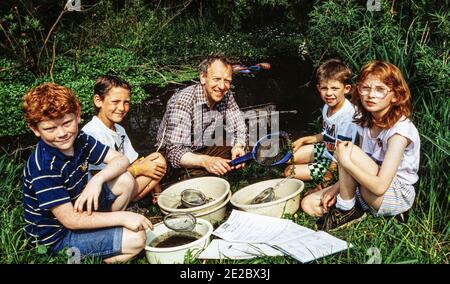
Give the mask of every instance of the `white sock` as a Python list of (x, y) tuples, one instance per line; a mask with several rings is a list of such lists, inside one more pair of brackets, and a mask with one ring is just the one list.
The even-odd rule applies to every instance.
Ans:
[(354, 196), (351, 200), (345, 200), (340, 197), (340, 194), (337, 195), (336, 207), (344, 211), (348, 211), (352, 209), (355, 205), (356, 200)]

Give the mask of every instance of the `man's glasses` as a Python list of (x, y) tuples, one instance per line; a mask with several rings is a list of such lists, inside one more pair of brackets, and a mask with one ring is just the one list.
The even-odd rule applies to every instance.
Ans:
[(383, 86), (373, 86), (373, 87), (366, 85), (357, 85), (357, 89), (360, 95), (363, 96), (367, 96), (371, 93), (372, 89), (374, 89), (374, 93), (373, 95), (374, 97), (382, 99), (386, 97), (387, 95), (391, 90)]

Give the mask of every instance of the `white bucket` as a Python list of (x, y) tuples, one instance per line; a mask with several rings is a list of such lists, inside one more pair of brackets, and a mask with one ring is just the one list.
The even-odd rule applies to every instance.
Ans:
[(211, 235), (213, 231), (213, 227), (211, 223), (202, 219), (197, 219), (197, 223), (193, 231), (194, 232), (202, 236), (200, 239), (184, 245), (174, 247), (162, 248), (151, 247), (149, 245), (153, 240), (162, 235), (172, 231), (168, 228), (162, 222), (154, 225), (154, 229), (146, 231), (147, 236), (146, 247), (145, 246), (147, 260), (152, 264), (173, 264), (177, 263), (182, 264), (189, 250), (194, 258), (195, 258), (206, 248), (209, 243)]
[(270, 202), (257, 204), (249, 204), (256, 196), (264, 190), (270, 187), (273, 187), (284, 179), (280, 178), (278, 179), (272, 179), (256, 183), (243, 188), (234, 193), (230, 201), (232, 205), (241, 210), (253, 213), (258, 214), (280, 218), (285, 214), (293, 214), (298, 211), (300, 204), (300, 194), (304, 188), (304, 184), (301, 180), (295, 179), (291, 179), (283, 182), (275, 191), (277, 199)]
[[(158, 198), (158, 204), (163, 212), (176, 213), (184, 212), (199, 215), (200, 213), (209, 211), (213, 208), (219, 206), (228, 196), (230, 192), (230, 184), (223, 178), (208, 176), (210, 177), (204, 177), (194, 178), (176, 183), (163, 191)], [(181, 203), (181, 192), (186, 189), (195, 189), (201, 191), (208, 198), (213, 198), (214, 200), (203, 205), (189, 208), (177, 208)]]
[[(197, 211), (189, 212), (197, 218), (201, 218), (210, 222), (214, 224), (215, 223), (221, 222), (225, 217), (226, 211), (226, 206), (230, 200), (232, 196), (232, 195), (231, 191), (230, 191), (227, 198), (220, 204), (219, 204), (215, 207), (209, 208), (206, 210), (200, 210), (198, 213)], [(161, 208), (161, 212), (166, 215), (174, 212), (166, 211), (162, 209)]]

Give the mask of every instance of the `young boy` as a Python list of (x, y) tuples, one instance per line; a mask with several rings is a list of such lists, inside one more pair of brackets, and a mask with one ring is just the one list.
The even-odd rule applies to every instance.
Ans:
[[(331, 59), (322, 64), (318, 69), (316, 73), (316, 78), (318, 83), (316, 87), (320, 94), (321, 98), (325, 103), (322, 111), (323, 123), (323, 131), (315, 135), (300, 138), (293, 143), (293, 165), (289, 165), (285, 170), (285, 176), (293, 175), (296, 178), (306, 181), (312, 180), (315, 184), (320, 184), (332, 161), (336, 143), (342, 141), (352, 141), (356, 136), (356, 127), (352, 122), (355, 111), (354, 107), (344, 96), (351, 91), (352, 87), (350, 82), (352, 73), (350, 69), (341, 61), (336, 59)], [(318, 200), (305, 199), (302, 203), (303, 209), (306, 213), (310, 213), (311, 202), (323, 202), (322, 197), (327, 192), (322, 190), (314, 195)], [(336, 190), (333, 186), (330, 190)]]
[[(52, 83), (47, 83), (31, 89), (24, 97), (23, 108), (26, 120), (32, 131), (40, 140), (25, 165), (23, 183), (25, 231), (33, 239), (33, 243), (48, 246), (51, 254), (66, 248), (71, 248), (79, 251), (81, 256), (93, 256), (102, 257), (108, 263), (129, 260), (144, 248), (146, 239), (145, 229), (153, 227), (150, 221), (142, 215), (124, 211), (134, 193), (133, 186), (134, 179), (126, 170), (129, 164), (127, 157), (98, 142), (93, 138), (78, 130), (80, 119), (80, 104), (73, 92), (68, 88)], [(89, 163), (98, 164), (103, 163), (108, 165), (88, 182), (87, 167)]]
[[(160, 191), (159, 182), (166, 172), (166, 162), (164, 158), (161, 154), (156, 152), (149, 155), (147, 157), (138, 159), (138, 154), (134, 149), (124, 128), (120, 125), (130, 109), (131, 85), (127, 82), (116, 76), (102, 76), (97, 79), (94, 88), (94, 93), (93, 100), (97, 113), (81, 130), (90, 135), (102, 143), (124, 154), (132, 164), (128, 167), (128, 171), (132, 174), (135, 179), (135, 189), (136, 194), (132, 196), (132, 200), (136, 201), (142, 198), (149, 193), (152, 189), (159, 194)], [(104, 164), (97, 165), (89, 164), (89, 171), (94, 175), (100, 170), (104, 168)]]

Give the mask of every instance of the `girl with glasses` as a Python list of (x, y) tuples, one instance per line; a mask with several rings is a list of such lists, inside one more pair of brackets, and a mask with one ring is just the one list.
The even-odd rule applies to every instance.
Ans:
[(319, 229), (327, 231), (333, 230), (361, 219), (366, 215), (367, 210), (378, 216), (399, 216), (404, 222), (406, 213), (412, 206), (415, 196), (414, 184), (418, 179), (418, 174), (420, 151), (420, 140), (418, 131), (410, 119), (412, 110), (410, 90), (400, 70), (391, 63), (379, 61), (372, 61), (362, 68), (356, 82), (356, 87), (352, 96), (352, 101), (357, 107), (357, 112), (354, 117), (359, 129), (360, 145), (355, 145), (351, 142), (343, 142), (336, 146), (335, 156), (338, 162), (339, 176), (339, 192), (335, 206), (324, 217), (319, 223)]

